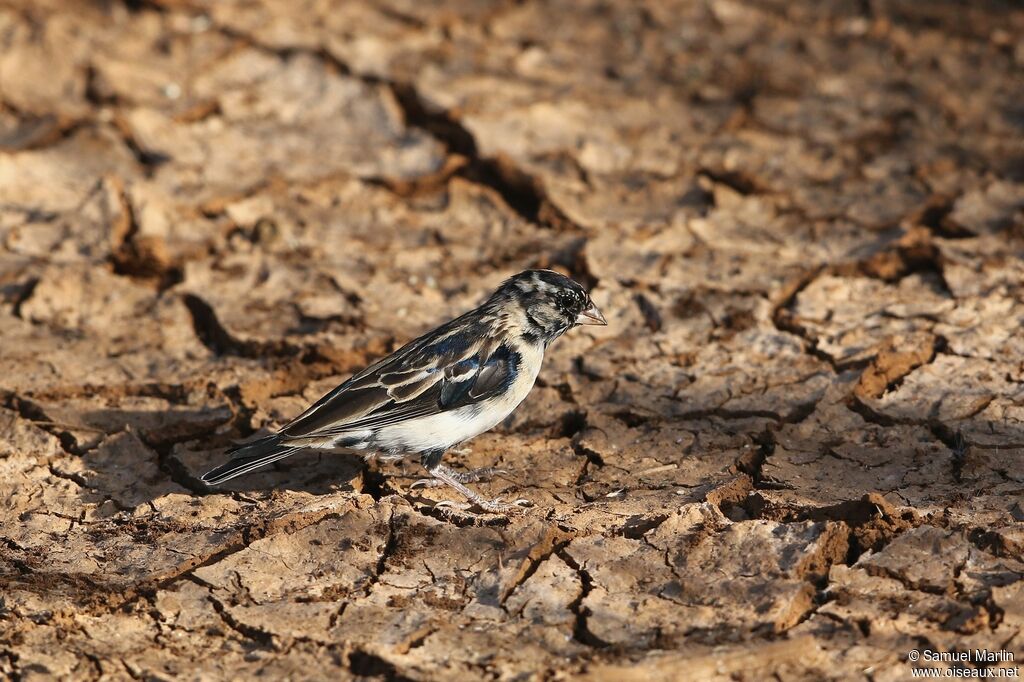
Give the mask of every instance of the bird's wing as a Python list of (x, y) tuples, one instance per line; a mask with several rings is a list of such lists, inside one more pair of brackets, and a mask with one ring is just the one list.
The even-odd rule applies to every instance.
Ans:
[(489, 325), (460, 318), (416, 340), (352, 377), (329, 393), (281, 430), (280, 434), (287, 440), (339, 435), (349, 432), (378, 428), (409, 419), (435, 414), (484, 400), (501, 392), (514, 380), (519, 357), (514, 350), (496, 341)]

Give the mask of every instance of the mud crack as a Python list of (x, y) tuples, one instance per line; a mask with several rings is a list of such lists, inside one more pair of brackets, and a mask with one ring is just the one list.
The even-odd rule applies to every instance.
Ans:
[(594, 582), (588, 571), (574, 560), (564, 547), (554, 552), (559, 558), (577, 573), (582, 587), (580, 594), (568, 607), (575, 617), (573, 629), (573, 639), (587, 647), (597, 649), (605, 649), (610, 647), (609, 643), (598, 637), (590, 630), (588, 620), (592, 614), (588, 607), (584, 606), (584, 602), (594, 589)]

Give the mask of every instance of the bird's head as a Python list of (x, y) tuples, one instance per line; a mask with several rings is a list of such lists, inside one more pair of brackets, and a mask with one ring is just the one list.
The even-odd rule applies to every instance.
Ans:
[(505, 305), (509, 304), (518, 306), (524, 314), (524, 335), (535, 336), (547, 344), (572, 327), (579, 325), (607, 325), (605, 319), (582, 286), (568, 277), (549, 270), (527, 270), (507, 279), (495, 293), (491, 300)]

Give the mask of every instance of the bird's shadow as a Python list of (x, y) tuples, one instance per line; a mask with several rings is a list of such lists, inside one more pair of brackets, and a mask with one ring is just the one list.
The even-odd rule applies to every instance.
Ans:
[(264, 495), (269, 491), (290, 491), (321, 495), (341, 492), (356, 493), (368, 493), (376, 497), (380, 495), (382, 482), (372, 463), (357, 454), (307, 449), (298, 451), (289, 457), (257, 470), (230, 480), (218, 486), (210, 486), (199, 480), (203, 473), (227, 461), (230, 457), (223, 446), (209, 449), (198, 442), (176, 444), (166, 456), (164, 470), (175, 482), (197, 494), (204, 495), (221, 493), (256, 494)]
[(230, 459), (225, 450), (237, 441), (219, 430), (227, 422), (216, 408), (200, 408), (174, 411), (105, 409), (79, 411), (59, 422), (39, 415), (36, 423), (57, 436), (65, 450), (82, 461), (64, 467), (70, 477), (92, 495), (97, 493), (131, 507), (152, 501), (170, 493), (188, 492), (200, 496), (226, 493), (245, 496), (264, 497), (276, 491), (290, 491), (321, 495), (336, 493), (366, 493), (376, 496), (381, 495), (384, 479), (376, 465), (357, 454), (311, 450), (300, 450), (290, 457), (217, 486), (209, 486), (201, 480), (202, 474)]

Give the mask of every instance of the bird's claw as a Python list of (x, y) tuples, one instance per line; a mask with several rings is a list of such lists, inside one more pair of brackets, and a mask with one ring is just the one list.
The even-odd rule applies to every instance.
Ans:
[(426, 478), (422, 479), (418, 479), (410, 485), (410, 489), (423, 488), (430, 488), (442, 486), (442, 482), (436, 479), (431, 478), (429, 479)]
[(503, 502), (501, 498), (497, 498), (487, 501), (481, 501), (477, 503), (480, 508), (490, 513), (504, 514), (515, 513), (522, 513), (528, 508), (533, 506), (532, 502), (523, 498), (519, 498), (509, 503)]

